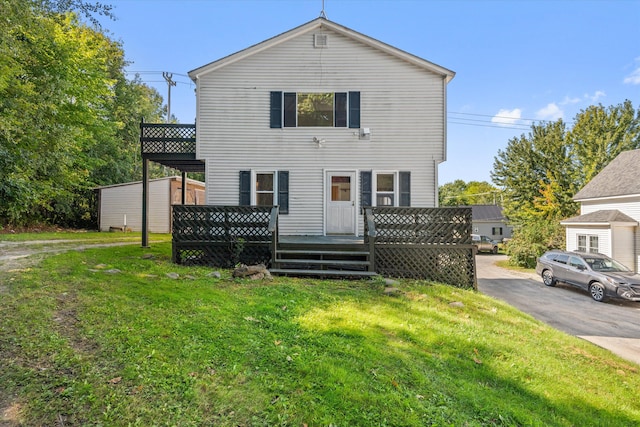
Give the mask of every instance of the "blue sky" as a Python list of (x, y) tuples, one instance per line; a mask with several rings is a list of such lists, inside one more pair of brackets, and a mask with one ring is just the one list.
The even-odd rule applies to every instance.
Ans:
[[(486, 1), (480, 0), (324, 0), (324, 9), (327, 19), (457, 72), (448, 87), (448, 160), (439, 167), (440, 185), (456, 180), (489, 182), (494, 159), (499, 150), (504, 150), (510, 139), (528, 133), (532, 121), (564, 119), (570, 126), (577, 113), (591, 105), (617, 105), (629, 98), (637, 110), (640, 106), (640, 0), (535, 0)], [(122, 42), (132, 73), (138, 72), (144, 82), (157, 88), (167, 101), (167, 86), (161, 72), (171, 72), (177, 84), (171, 90), (171, 111), (183, 124), (195, 121), (195, 87), (187, 76), (188, 71), (243, 49), (317, 18), (323, 7), (321, 0), (112, 0), (117, 21), (102, 21), (111, 37)]]

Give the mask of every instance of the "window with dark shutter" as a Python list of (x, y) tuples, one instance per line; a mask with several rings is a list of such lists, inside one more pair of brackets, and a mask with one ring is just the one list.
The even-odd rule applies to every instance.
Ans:
[[(312, 93), (303, 93), (272, 91), (270, 95), (270, 128), (295, 127), (307, 127), (328, 126), (356, 128), (360, 128), (360, 92)], [(333, 110), (330, 109), (333, 103)]]
[(349, 92), (349, 128), (360, 128), (360, 92)]
[(278, 196), (279, 214), (289, 214), (289, 171), (278, 171)]
[(240, 171), (239, 180), (239, 206), (247, 206), (251, 205), (251, 171)]
[(400, 195), (399, 202), (399, 206), (407, 206), (407, 207), (411, 205), (411, 187), (410, 172), (399, 172), (399, 189)]

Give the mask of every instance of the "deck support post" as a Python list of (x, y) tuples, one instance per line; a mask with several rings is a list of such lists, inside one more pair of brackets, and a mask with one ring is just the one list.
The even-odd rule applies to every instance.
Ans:
[(181, 188), (182, 186), (181, 193), (181, 204), (184, 205), (186, 204), (187, 186), (187, 172), (183, 170), (182, 171), (182, 183)]
[(143, 168), (142, 173), (143, 177), (142, 188), (142, 248), (149, 248), (148, 231), (148, 215), (149, 193), (149, 183), (148, 172), (149, 160), (145, 158), (143, 160)]

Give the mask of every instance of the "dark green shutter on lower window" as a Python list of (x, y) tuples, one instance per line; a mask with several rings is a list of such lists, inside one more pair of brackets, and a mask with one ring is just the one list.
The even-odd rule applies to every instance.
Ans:
[(270, 94), (270, 128), (282, 128), (282, 91), (272, 91)]
[(239, 206), (249, 206), (251, 203), (251, 171), (240, 171), (239, 178)]
[(410, 172), (399, 172), (399, 182), (400, 186), (399, 191), (400, 191), (399, 206), (407, 206), (407, 207), (411, 205), (411, 187)]
[(289, 214), (289, 171), (278, 171), (278, 196), (279, 214)]
[(360, 174), (361, 203), (362, 208), (373, 206), (372, 205), (372, 171), (361, 171)]

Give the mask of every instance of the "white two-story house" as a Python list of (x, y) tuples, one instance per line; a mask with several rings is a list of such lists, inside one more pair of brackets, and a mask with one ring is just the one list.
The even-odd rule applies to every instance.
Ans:
[(447, 85), (455, 75), (452, 71), (323, 18), (319, 18), (253, 46), (190, 71), (189, 76), (196, 83), (197, 103), (196, 157), (206, 163), (206, 203), (210, 205), (276, 205), (280, 207), (279, 225), (281, 233), (287, 235), (363, 235), (362, 207), (369, 206), (437, 207), (438, 164), (446, 160), (446, 107)]

